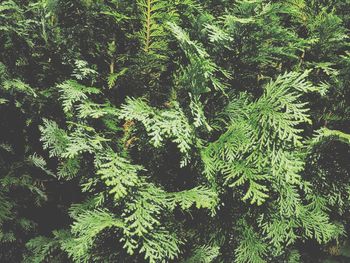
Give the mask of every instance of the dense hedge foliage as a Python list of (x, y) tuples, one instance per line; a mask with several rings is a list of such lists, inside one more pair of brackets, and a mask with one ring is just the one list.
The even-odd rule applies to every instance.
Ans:
[(27, 0), (1, 0), (0, 8), (0, 262), (151, 262), (209, 263), (222, 262), (247, 263), (350, 262), (350, 177), (350, 38), (350, 0)]

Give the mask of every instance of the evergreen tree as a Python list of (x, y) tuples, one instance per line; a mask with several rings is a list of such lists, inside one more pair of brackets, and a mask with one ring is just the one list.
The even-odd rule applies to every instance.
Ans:
[(327, 1), (303, 0), (223, 0), (219, 1), (173, 0), (96, 0), (5, 0), (0, 3), (0, 228), (0, 262), (205, 262), (261, 263), (265, 262), (349, 262), (349, 248), (350, 166), (349, 91), (350, 49), (348, 35), (350, 2), (337, 0)]

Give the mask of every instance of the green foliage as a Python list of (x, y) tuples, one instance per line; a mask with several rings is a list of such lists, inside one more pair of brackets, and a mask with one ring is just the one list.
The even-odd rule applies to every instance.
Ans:
[(249, 102), (244, 96), (234, 99), (227, 109), (228, 125), (227, 129), (218, 140), (209, 144), (202, 154), (208, 178), (214, 177), (215, 173), (220, 172), (224, 175), (225, 183), (230, 187), (234, 187), (248, 184), (248, 188), (242, 200), (251, 199), (251, 203), (262, 204), (268, 196), (266, 193), (268, 189), (266, 185), (259, 182), (270, 181), (280, 188), (281, 180), (294, 184), (301, 185), (299, 172), (303, 169), (303, 162), (292, 147), (302, 147), (299, 125), (310, 121), (307, 112), (306, 104), (299, 100), (303, 93), (318, 90), (305, 80), (306, 74), (286, 73), (265, 86), (263, 95), (254, 102)]
[(8, 80), (4, 81), (3, 86), (4, 89), (8, 91), (24, 93), (24, 94), (32, 96), (37, 96), (34, 90), (27, 84), (17, 79), (13, 80)]
[(176, 19), (176, 12), (172, 1), (154, 0), (139, 0), (138, 5), (141, 11), (142, 29), (140, 33), (140, 39), (142, 43), (143, 49), (146, 53), (150, 53), (150, 54), (155, 55), (160, 59), (164, 59), (165, 54), (164, 54), (167, 50), (167, 37), (166, 29), (164, 25), (164, 21), (171, 21)]
[(177, 102), (173, 102), (170, 110), (160, 110), (154, 109), (146, 104), (144, 100), (138, 99), (139, 100), (128, 99), (127, 104), (123, 104), (119, 117), (128, 121), (137, 120), (143, 124), (149, 136), (151, 137), (150, 142), (153, 146), (158, 147), (162, 146), (164, 142), (164, 139), (170, 139), (175, 143), (176, 143), (179, 150), (185, 157), (182, 163), (182, 166), (186, 164), (189, 158), (189, 152), (196, 139), (194, 136), (194, 131)]
[(66, 132), (58, 127), (57, 123), (45, 119), (44, 121), (44, 125), (40, 129), (42, 133), (42, 137), (41, 140), (43, 141), (43, 145), (44, 149), (49, 149), (50, 155), (50, 157), (58, 157), (64, 152), (69, 141)]
[(114, 218), (112, 214), (107, 211), (103, 210), (96, 210), (92, 211), (85, 211), (81, 213), (74, 217), (75, 221), (71, 227), (71, 231), (73, 235), (73, 240), (69, 240), (68, 242), (63, 245), (64, 249), (73, 260), (77, 262), (87, 262), (89, 253), (87, 252), (91, 247), (96, 236), (103, 230), (107, 228), (113, 228), (111, 227), (122, 228), (123, 226), (123, 222), (119, 220)]
[(27, 242), (26, 247), (31, 251), (32, 255), (33, 256), (29, 256), (26, 260), (29, 262), (38, 263), (45, 262), (45, 261), (55, 247), (57, 247), (57, 243), (56, 241), (46, 237), (39, 236), (39, 237), (34, 238)]
[(87, 95), (90, 94), (98, 94), (99, 92), (98, 88), (88, 87), (82, 85), (75, 81), (69, 80), (57, 86), (60, 90), (61, 94), (60, 98), (63, 102), (63, 109), (65, 113), (69, 113), (73, 108), (74, 103), (83, 101), (87, 99)]
[(217, 246), (203, 246), (196, 248), (192, 253), (193, 255), (188, 259), (183, 262), (189, 263), (193, 263), (197, 262), (204, 263), (209, 263), (213, 262), (215, 258), (219, 255), (219, 247)]
[(224, 83), (217, 77), (218, 73), (226, 77), (230, 77), (229, 73), (218, 66), (211, 60), (207, 52), (200, 43), (191, 40), (188, 34), (185, 32), (178, 26), (176, 24), (170, 23), (170, 27), (173, 34), (175, 36), (189, 61), (189, 66), (188, 64), (185, 68), (181, 68), (182, 74), (179, 78), (180, 85), (186, 89), (189, 89), (192, 93), (197, 94), (205, 93), (209, 91), (211, 86), (216, 90), (224, 91), (226, 87)]
[(116, 1), (7, 0), (0, 3), (0, 194), (0, 262), (172, 262), (195, 263), (321, 262), (335, 259), (347, 262), (349, 214), (350, 209), (349, 122), (350, 49), (348, 33), (350, 26), (349, 1), (281, 0), (242, 0), (232, 1), (160, 0)]
[(242, 240), (241, 238), (240, 244), (235, 251), (236, 255), (236, 262), (241, 262), (258, 263), (267, 262), (263, 259), (266, 254), (267, 249), (267, 245), (262, 241), (252, 228), (247, 225), (244, 228), (242, 235)]
[(119, 156), (115, 152), (111, 152), (106, 154), (103, 156), (98, 156), (98, 161), (97, 167), (98, 169), (97, 174), (101, 176), (101, 179), (105, 181), (106, 186), (111, 188), (109, 193), (114, 195), (115, 202), (124, 197), (128, 194), (128, 189), (139, 184), (138, 172), (143, 168), (140, 166), (132, 165), (129, 161)]
[(10, 201), (6, 199), (6, 197), (1, 193), (0, 197), (1, 203), (1, 208), (0, 206), (1, 211), (0, 216), (1, 214), (0, 220), (1, 225), (3, 221), (11, 219), (11, 211), (12, 205)]
[(316, 136), (314, 137), (312, 142), (315, 143), (319, 143), (323, 140), (329, 137), (338, 139), (344, 142), (349, 144), (350, 142), (350, 135), (341, 131), (336, 130), (332, 130), (325, 128), (320, 128), (322, 129), (318, 130)]

